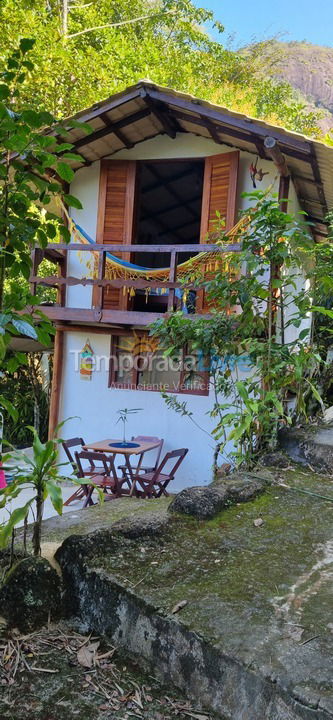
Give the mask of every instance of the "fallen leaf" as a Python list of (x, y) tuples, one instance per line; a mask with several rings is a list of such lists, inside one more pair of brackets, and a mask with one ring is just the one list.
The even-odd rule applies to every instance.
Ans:
[(138, 690), (137, 689), (133, 698), (133, 700), (142, 710), (143, 708), (143, 707), (140, 694)]
[(171, 612), (172, 614), (176, 614), (188, 604), (188, 602), (187, 600), (183, 600), (176, 603), (176, 605), (172, 608)]
[(83, 646), (80, 649), (77, 653), (77, 659), (80, 665), (87, 668), (90, 668), (94, 666), (96, 657), (96, 652), (100, 644), (98, 640), (97, 642), (91, 643), (89, 645)]
[(97, 656), (99, 661), (113, 656), (115, 652), (115, 648), (113, 648), (113, 649), (103, 654)]
[(255, 527), (261, 527), (264, 523), (263, 519), (262, 518), (258, 518), (254, 520), (253, 523)]

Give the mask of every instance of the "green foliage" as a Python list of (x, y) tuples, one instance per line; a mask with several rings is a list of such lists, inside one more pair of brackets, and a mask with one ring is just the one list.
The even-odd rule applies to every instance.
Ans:
[(7, 368), (3, 373), (1, 380), (1, 388), (2, 396), (0, 403), (5, 409), (8, 400), (15, 409), (13, 418), (8, 412), (4, 428), (4, 446), (27, 447), (31, 440), (31, 434), (27, 427), (29, 425), (34, 425), (39, 432), (42, 441), (47, 440), (48, 424), (48, 379), (45, 375), (42, 363), (42, 353), (27, 354), (23, 353), (9, 353), (7, 360)]
[(212, 12), (198, 7), (190, 0), (98, 0), (90, 3), (79, 0), (69, 6), (67, 31), (61, 20), (62, 0), (43, 3), (24, 0), (2, 0), (0, 8), (1, 40), (4, 58), (8, 48), (16, 45), (23, 32), (37, 38), (31, 54), (34, 66), (30, 68), (30, 76), (24, 85), (21, 100), (36, 108), (45, 107), (54, 115), (64, 117), (95, 103), (146, 76), (159, 83), (185, 91), (258, 117), (264, 117), (292, 129), (310, 133), (318, 131), (315, 114), (307, 112), (306, 103), (302, 105), (289, 85), (267, 77), (267, 69), (270, 41), (258, 44), (249, 52), (232, 52), (209, 36), (204, 25), (207, 21), (214, 24), (222, 35), (224, 28), (215, 20)]
[[(333, 259), (333, 213), (332, 211), (327, 214), (326, 220), (328, 224), (328, 235), (327, 239), (323, 239), (317, 244), (316, 260), (313, 264), (311, 275), (311, 283), (315, 300), (315, 305), (311, 308), (314, 314), (314, 339), (321, 353), (325, 355), (333, 343), (333, 315), (332, 311), (333, 303), (333, 277), (332, 273)], [(332, 398), (331, 393), (330, 396), (330, 405)]]
[[(17, 462), (13, 482), (0, 492), (1, 507), (5, 507), (12, 499), (19, 497), (22, 491), (27, 488), (32, 488), (34, 494), (25, 505), (16, 509), (10, 514), (9, 519), (0, 529), (0, 547), (5, 547), (15, 526), (26, 518), (30, 507), (34, 507), (34, 515), (35, 519), (33, 531), (33, 546), (35, 555), (39, 555), (41, 550), (41, 527), (43, 515), (43, 503), (49, 497), (56, 512), (62, 515), (62, 495), (59, 483), (61, 479), (59, 472), (61, 466), (58, 462), (58, 445), (60, 441), (56, 439), (42, 443), (35, 429), (30, 427), (33, 438), (33, 454), (32, 459), (24, 453), (18, 455), (14, 452), (3, 457), (4, 465), (10, 460)], [(19, 470), (23, 460), (27, 470)]]
[[(24, 93), (35, 65), (26, 57), (36, 43), (31, 38), (22, 38), (17, 47), (8, 57), (1, 76), (0, 93), (0, 230), (0, 368), (8, 374), (16, 371), (20, 361), (24, 362), (22, 354), (11, 355), (7, 362), (6, 353), (13, 337), (22, 335), (49, 346), (54, 331), (51, 323), (39, 311), (38, 322), (34, 322), (33, 315), (27, 308), (40, 302), (41, 297), (46, 298), (49, 292), (35, 297), (30, 294), (29, 281), (31, 269), (31, 251), (36, 247), (45, 248), (50, 240), (61, 239), (69, 241), (69, 232), (57, 215), (41, 207), (48, 206), (55, 197), (63, 195), (62, 185), (55, 177), (72, 175), (72, 169), (58, 155), (57, 133), (64, 134), (64, 129), (57, 125), (49, 112), (24, 105)], [(1, 405), (14, 419), (15, 408), (7, 395)], [(48, 136), (40, 134), (46, 123), (52, 127)], [(65, 151), (72, 148), (71, 143), (65, 143)], [(76, 199), (71, 197), (71, 202), (78, 206)]]
[[(308, 327), (302, 327), (311, 307), (313, 286), (305, 281), (312, 276), (318, 249), (313, 242), (303, 219), (281, 212), (278, 200), (256, 191), (247, 196), (254, 203), (252, 209), (246, 211), (249, 221), (240, 238), (241, 252), (225, 254), (219, 269), (209, 281), (197, 275), (196, 282), (204, 282), (209, 301), (215, 305), (211, 317), (189, 317), (180, 313), (174, 313), (154, 323), (151, 332), (158, 337), (162, 348), (169, 354), (176, 352), (186, 343), (202, 350), (210, 359), (210, 375), (214, 401), (210, 414), (216, 423), (212, 436), (217, 444), (217, 451), (224, 455), (231, 443), (234, 447), (231, 456), (238, 463), (245, 463), (251, 466), (260, 453), (276, 444), (278, 428), (295, 420), (306, 420), (311, 402), (323, 407), (323, 403), (317, 387), (319, 368), (322, 364), (321, 356), (312, 346)], [(193, 413), (189, 412), (186, 403), (168, 398), (167, 405), (180, 414), (193, 420)], [(225, 235), (221, 232), (220, 243), (226, 243)], [(230, 313), (230, 308), (237, 309), (236, 313)], [(288, 406), (293, 398), (293, 408)]]

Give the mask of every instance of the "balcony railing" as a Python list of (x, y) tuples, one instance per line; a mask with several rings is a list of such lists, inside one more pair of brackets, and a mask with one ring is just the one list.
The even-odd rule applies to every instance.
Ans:
[[(188, 290), (192, 289), (198, 292), (200, 288), (200, 282), (192, 283), (180, 282), (177, 278), (178, 265), (182, 262), (179, 258), (183, 253), (227, 253), (240, 251), (239, 243), (222, 245), (206, 244), (160, 245), (118, 244), (87, 244), (73, 243), (69, 245), (62, 243), (49, 244), (45, 250), (36, 249), (33, 253), (33, 266), (30, 280), (32, 293), (35, 294), (38, 285), (57, 288), (58, 292), (57, 301), (52, 307), (42, 306), (45, 313), (54, 320), (88, 321), (121, 322), (131, 322), (131, 324), (139, 324), (149, 322), (161, 313), (136, 312), (135, 310), (122, 311), (118, 310), (103, 310), (103, 290), (109, 287), (121, 289), (125, 287), (137, 290), (165, 290), (168, 312), (175, 308), (175, 294), (177, 289)], [(105, 277), (107, 253), (115, 254), (152, 253), (170, 253), (169, 273), (168, 280), (144, 278), (109, 278)], [(78, 277), (68, 274), (68, 254), (73, 252), (86, 253), (98, 253), (98, 260), (96, 277)], [(75, 286), (92, 286), (93, 290), (91, 308), (71, 307), (66, 306), (66, 289)], [(41, 261), (44, 257), (58, 264), (58, 274), (45, 277), (40, 276), (38, 272)], [(150, 263), (144, 263), (145, 268)]]

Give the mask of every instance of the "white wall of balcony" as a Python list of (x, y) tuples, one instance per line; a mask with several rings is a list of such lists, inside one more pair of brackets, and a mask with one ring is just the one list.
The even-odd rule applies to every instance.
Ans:
[[(91, 238), (95, 241), (96, 235), (100, 166), (100, 162), (96, 162), (90, 166), (77, 171), (71, 185), (70, 192), (81, 201), (83, 208), (81, 211), (71, 207), (70, 214), (75, 223), (79, 224)], [(89, 266), (92, 261), (92, 254), (88, 252), (76, 253), (78, 252), (68, 252), (68, 274), (78, 278), (87, 277), (91, 277), (91, 270)], [(92, 298), (92, 286), (83, 287), (79, 285), (67, 288), (67, 306), (78, 308), (91, 308)]]

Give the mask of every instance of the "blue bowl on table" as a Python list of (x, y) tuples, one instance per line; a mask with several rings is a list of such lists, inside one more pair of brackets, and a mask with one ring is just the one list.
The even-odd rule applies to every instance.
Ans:
[(109, 446), (112, 447), (120, 449), (130, 449), (139, 447), (140, 445), (139, 443), (131, 442), (117, 442), (113, 443), (109, 443)]

